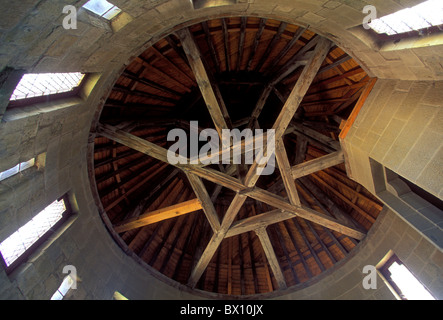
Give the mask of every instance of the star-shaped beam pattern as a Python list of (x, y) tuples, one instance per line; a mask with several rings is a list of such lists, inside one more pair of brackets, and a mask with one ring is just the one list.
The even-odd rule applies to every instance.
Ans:
[[(270, 225), (297, 217), (302, 218), (361, 241), (366, 233), (344, 219), (337, 219), (309, 208), (301, 203), (294, 180), (311, 173), (325, 169), (343, 162), (344, 158), (339, 146), (331, 142), (330, 148), (337, 151), (318, 158), (291, 167), (283, 140), (284, 135), (294, 130), (303, 135), (303, 130), (291, 122), (302, 100), (316, 76), (332, 45), (328, 39), (317, 36), (280, 70), (265, 88), (251, 115), (248, 125), (256, 127), (258, 118), (270, 93), (279, 80), (300, 67), (304, 68), (286, 100), (281, 111), (272, 127), (275, 133), (275, 153), (281, 177), (288, 199), (256, 186), (259, 176), (258, 172), (263, 165), (256, 160), (248, 169), (244, 164), (235, 166), (237, 177), (231, 176), (232, 170), (215, 170), (200, 164), (180, 164), (173, 165), (185, 173), (197, 198), (151, 212), (146, 212), (134, 218), (129, 218), (114, 226), (116, 232), (121, 232), (199, 210), (203, 210), (213, 233), (192, 271), (188, 280), (188, 285), (194, 288), (224, 239), (246, 232), (254, 231), (259, 239), (272, 271), (280, 288), (287, 288), (286, 283), (266, 228)], [(232, 129), (232, 123), (219, 89), (208, 69), (200, 51), (191, 33), (187, 28), (177, 32), (188, 61), (215, 127), (221, 138), (223, 129)], [(168, 164), (168, 150), (144, 139), (131, 134), (120, 127), (102, 123), (97, 126), (96, 130), (98, 134)], [(220, 221), (211, 197), (201, 179), (205, 179), (235, 192), (235, 196)], [(248, 197), (267, 204), (277, 209), (238, 221), (234, 221)], [(230, 145), (224, 145), (225, 148), (232, 148), (232, 140)]]

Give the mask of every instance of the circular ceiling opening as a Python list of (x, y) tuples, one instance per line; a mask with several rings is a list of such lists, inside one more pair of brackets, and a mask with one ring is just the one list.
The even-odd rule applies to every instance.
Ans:
[[(362, 91), (370, 79), (362, 68), (339, 47), (307, 29), (276, 20), (252, 17), (237, 17), (206, 21), (178, 31), (159, 41), (131, 62), (116, 82), (102, 110), (95, 139), (93, 180), (96, 185), (104, 219), (114, 236), (149, 270), (156, 270), (174, 282), (207, 292), (239, 296), (269, 293), (309, 281), (349, 255), (371, 227), (382, 208), (381, 203), (364, 188), (348, 178), (338, 137), (342, 125), (349, 116)], [(202, 130), (212, 129), (216, 136), (223, 130), (262, 130), (269, 135), (272, 129), (275, 134), (275, 169), (266, 174), (258, 175), (257, 159), (249, 163), (244, 156), (240, 163), (193, 164), (189, 163), (173, 165), (167, 159), (167, 152), (178, 140), (167, 136), (179, 128), (192, 143), (192, 137), (202, 137)], [(208, 142), (203, 139), (197, 143), (198, 150)], [(269, 149), (270, 142), (264, 138), (265, 147)]]

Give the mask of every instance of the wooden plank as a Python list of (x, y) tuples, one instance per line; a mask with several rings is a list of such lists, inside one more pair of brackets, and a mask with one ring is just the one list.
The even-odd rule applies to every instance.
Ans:
[(228, 128), (227, 124), (223, 115), (216, 95), (213, 89), (208, 75), (203, 63), (200, 51), (190, 31), (185, 28), (176, 32), (180, 39), (184, 50), (187, 56), (190, 65), (207, 106), (209, 112), (214, 123), (216, 129), (220, 137), (222, 137), (222, 129)]
[(167, 150), (155, 144), (131, 134), (124, 131), (120, 130), (113, 126), (105, 124), (99, 124), (97, 127), (97, 133), (112, 140), (113, 140), (130, 148), (146, 154), (159, 160), (163, 162), (168, 163)]
[(142, 64), (142, 65), (158, 74), (166, 80), (170, 82), (171, 83), (173, 83), (179, 87), (183, 90), (187, 92), (191, 92), (190, 88), (187, 87), (180, 82), (174, 78), (165, 73), (161, 70), (148, 63), (146, 60), (140, 57), (136, 57), (134, 60), (137, 62)]
[(280, 137), (283, 135), (299, 106), (301, 101), (309, 88), (330, 48), (331, 42), (325, 38), (321, 38), (318, 43), (310, 59), (309, 59), (291, 93), (283, 108), (274, 124), (273, 129), (276, 129), (276, 137)]
[(205, 21), (203, 22), (202, 23), (202, 27), (206, 37), (206, 41), (211, 52), (211, 57), (212, 59), (217, 73), (220, 73), (220, 65), (218, 57), (217, 52), (215, 49), (214, 44), (211, 37), (210, 31), (208, 25), (206, 21)]
[(262, 111), (267, 100), (273, 89), (273, 86), (269, 85), (266, 85), (262, 92), (250, 117), (249, 116), (249, 121), (247, 127), (251, 129), (254, 128), (255, 121), (257, 120)]
[(297, 122), (293, 121), (291, 122), (291, 126), (294, 129), (296, 134), (298, 132), (304, 135), (307, 139), (311, 141), (314, 140), (322, 144), (328, 148), (332, 150), (336, 150), (337, 151), (341, 149), (340, 142), (333, 139), (309, 127)]
[(263, 75), (268, 76), (271, 72), (275, 71), (275, 68), (281, 60), (289, 51), (296, 43), (307, 29), (308, 28), (305, 28), (299, 27), (292, 38), (287, 44), (284, 49), (280, 51), (278, 55), (272, 62)]
[[(239, 200), (242, 194), (247, 195), (257, 200), (262, 201), (272, 206), (289, 211), (294, 212), (299, 216), (360, 240), (364, 237), (364, 234), (357, 230), (340, 224), (334, 219), (328, 217), (324, 217), (320, 214), (309, 209), (291, 205), (282, 198), (267, 191), (259, 188), (249, 188), (241, 183), (239, 180), (221, 172), (212, 169), (189, 165), (175, 165), (183, 170), (193, 173), (201, 177), (240, 193), (235, 196), (233, 203)], [(98, 133), (134, 149), (147, 154), (159, 160), (167, 163), (167, 150), (154, 144), (127, 133), (117, 130), (113, 127), (108, 125), (99, 125), (98, 129)], [(230, 212), (230, 215), (226, 214), (220, 229), (225, 233), (230, 226), (238, 211), (236, 212)], [(242, 205), (235, 207), (227, 209), (233, 211), (235, 208), (239, 209)]]
[(313, 173), (312, 177), (322, 185), (350, 206), (369, 221), (373, 224), (375, 222), (375, 218), (370, 215), (364, 210), (357, 205), (355, 204), (349, 199), (342, 194), (319, 177)]
[(300, 164), (296, 165), (291, 168), (291, 172), (293, 179), (296, 179), (327, 168), (340, 164), (344, 162), (344, 156), (342, 151), (337, 151), (330, 154), (325, 155), (315, 159), (304, 162)]
[(320, 39), (325, 39), (317, 35), (310, 39), (308, 43), (306, 44), (292, 57), (276, 72), (274, 73), (270, 83), (274, 85), (280, 82), (285, 78), (291, 74), (297, 69), (301, 66), (307, 64), (309, 59), (308, 57), (310, 53), (308, 53), (314, 46), (318, 45)]
[(153, 52), (159, 59), (163, 61), (178, 74), (182, 75), (184, 77), (188, 80), (194, 85), (196, 84), (194, 79), (193, 79), (180, 68), (175, 65), (169, 58), (165, 56), (160, 52), (153, 46), (148, 50)]
[(300, 184), (300, 188), (305, 190), (311, 198), (318, 201), (321, 205), (326, 207), (326, 211), (331, 213), (336, 219), (346, 224), (358, 226), (349, 214), (346, 213), (339, 207), (325, 194), (321, 188), (320, 188), (309, 179), (306, 176), (298, 181)]
[(255, 72), (260, 72), (260, 70), (265, 62), (269, 57), (269, 56), (277, 43), (280, 39), (282, 34), (286, 28), (288, 24), (282, 21), (276, 33), (271, 41), (266, 47), (266, 49), (264, 53), (255, 68)]
[(260, 20), (258, 29), (252, 47), (248, 63), (247, 68), (248, 71), (251, 71), (252, 67), (253, 59), (255, 55), (261, 38), (265, 27), (266, 25), (267, 19), (263, 18), (260, 19)]
[(299, 136), (297, 137), (296, 146), (296, 155), (295, 162), (294, 160), (295, 165), (302, 163), (303, 163), (306, 156), (307, 147), (308, 143), (307, 138), (306, 140), (303, 136)]
[(346, 54), (343, 58), (338, 58), (340, 59), (320, 69), (318, 73), (320, 74), (326, 71), (336, 67), (351, 59), (352, 59), (352, 57)]
[[(154, 172), (149, 175), (133, 186), (123, 194), (113, 201), (111, 203), (107, 204), (104, 210), (107, 211), (111, 210), (113, 208), (123, 200), (127, 199), (127, 197), (131, 194), (135, 192), (142, 186), (145, 184), (154, 177), (157, 172)], [(158, 171), (166, 169), (166, 165), (163, 165)], [(119, 188), (123, 184), (118, 183)], [(156, 166), (160, 166), (160, 164), (156, 164)], [(109, 195), (109, 192), (104, 193)]]
[(270, 230), (273, 230), (276, 235), (281, 248), (282, 249), (287, 262), (289, 268), (291, 272), (295, 283), (300, 283), (299, 277), (297, 275), (294, 268), (295, 265), (292, 260), (285, 242), (285, 239), (279, 229), (278, 226), (274, 225)]
[(294, 205), (300, 205), (300, 201), (294, 180), (293, 176), (291, 172), (291, 168), (286, 151), (282, 137), (277, 141), (276, 146), (275, 155), (277, 160), (278, 166), (290, 203)]
[(256, 187), (242, 191), (241, 194), (244, 194), (259, 201), (264, 202), (274, 207), (293, 213), (297, 216), (336, 231), (354, 238), (361, 241), (366, 234), (359, 230), (352, 226), (342, 223), (337, 220), (309, 208), (303, 205), (301, 206), (296, 206), (292, 205), (280, 196), (274, 194), (262, 189)]
[[(284, 105), (272, 128), (275, 134), (275, 138), (278, 139), (283, 136), (287, 128), (298, 108), (302, 100), (329, 50), (332, 42), (322, 37), (318, 42), (314, 51), (293, 89), (288, 99)], [(259, 167), (256, 159), (251, 166), (245, 179), (245, 184), (247, 187), (251, 187), (255, 184), (259, 177), (257, 173)]]
[(222, 18), (221, 20), (222, 24), (222, 28), (224, 43), (225, 56), (226, 68), (226, 72), (230, 72), (231, 70), (230, 54), (229, 45), (229, 35), (226, 19)]
[(238, 53), (239, 51), (236, 69), (237, 72), (241, 71), (240, 70), (243, 58), (244, 51), (245, 35), (246, 31), (247, 17), (241, 17), (241, 23), (239, 40)]
[(158, 209), (154, 211), (145, 213), (136, 218), (126, 220), (114, 226), (114, 230), (119, 233), (141, 227), (161, 221), (172, 218), (202, 209), (202, 205), (199, 199), (195, 199), (187, 201), (164, 208)]
[(260, 228), (255, 231), (262, 245), (264, 251), (267, 258), (272, 271), (279, 287), (279, 289), (283, 289), (287, 288), (286, 282), (282, 271), (268, 235), (265, 228)]
[(226, 234), (226, 238), (238, 235), (246, 232), (253, 231), (257, 229), (266, 227), (272, 224), (284, 221), (296, 217), (294, 213), (277, 209), (263, 213), (234, 222), (231, 227)]
[(127, 219), (137, 217), (141, 215), (143, 211), (156, 193), (168, 184), (180, 171), (179, 169), (175, 169), (167, 176), (163, 175), (163, 174), (155, 176), (152, 181), (155, 183), (155, 187), (146, 194), (134, 208), (125, 214), (124, 219)]
[(239, 210), (243, 204), (247, 197), (243, 195), (237, 194), (234, 198), (226, 213), (224, 217), (220, 228), (217, 232), (213, 234), (210, 240), (194, 268), (192, 271), (188, 281), (188, 285), (194, 288), (200, 278), (204, 272), (216, 251), (224, 238), (226, 233), (231, 225)]
[(185, 173), (195, 194), (199, 200), (202, 206), (202, 208), (208, 220), (213, 231), (216, 232), (220, 229), (220, 224), (218, 216), (212, 201), (208, 193), (206, 188), (200, 178), (194, 174), (190, 173)]
[(347, 120), (344, 127), (341, 132), (339, 136), (340, 139), (345, 139), (345, 138), (356, 119), (360, 111), (369, 95), (373, 88), (377, 80), (377, 78), (372, 78), (368, 83), (363, 91), (356, 104), (353, 110)]

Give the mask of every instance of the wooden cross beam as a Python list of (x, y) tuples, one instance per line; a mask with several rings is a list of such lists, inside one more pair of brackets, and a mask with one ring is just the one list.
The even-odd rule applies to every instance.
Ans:
[[(360, 240), (364, 235), (360, 231), (356, 230), (349, 226), (340, 223), (334, 219), (327, 217), (326, 218), (322, 215), (305, 207), (292, 205), (282, 198), (267, 191), (256, 187), (253, 188), (243, 184), (237, 179), (224, 173), (208, 168), (204, 168), (197, 165), (183, 164), (177, 164), (176, 166), (184, 171), (208, 180), (237, 192), (237, 194), (234, 199), (239, 202), (246, 195), (275, 207), (292, 212), (302, 217)], [(159, 161), (167, 162), (167, 150), (150, 142), (137, 137), (131, 134), (118, 130), (111, 126), (107, 125), (100, 125), (97, 129), (98, 133), (104, 136), (158, 159)], [(226, 226), (229, 220), (222, 222), (219, 232), (227, 232)], [(233, 218), (226, 213), (225, 217)], [(234, 206), (231, 211), (238, 207)], [(236, 214), (233, 214), (234, 219)]]
[(291, 169), (291, 173), (293, 180), (310, 174), (342, 163), (344, 162), (344, 153), (340, 150), (315, 159), (304, 162), (294, 166)]
[[(318, 42), (314, 51), (287, 101), (283, 107), (272, 129), (276, 132), (275, 136), (278, 140), (283, 136), (303, 97), (306, 93), (316, 74), (328, 52), (332, 42), (322, 37)], [(216, 251), (226, 233), (230, 227), (240, 208), (246, 199), (244, 195), (237, 193), (223, 220), (219, 233), (215, 234), (203, 253), (202, 257), (198, 262), (191, 275), (188, 284), (192, 287), (194, 287), (209, 263), (211, 258)], [(248, 171), (244, 180), (245, 186), (248, 188), (254, 187), (259, 177), (258, 173), (259, 164), (256, 158)]]
[(287, 192), (290, 203), (294, 205), (300, 205), (300, 201), (293, 176), (292, 176), (290, 164), (286, 151), (282, 137), (276, 142), (276, 148), (275, 153), (280, 172), (285, 188)]
[(276, 279), (278, 285), (281, 290), (287, 288), (286, 282), (282, 271), (280, 266), (276, 255), (266, 230), (265, 228), (260, 228), (254, 231), (259, 239), (262, 245), (264, 251), (267, 258), (272, 271)]
[(172, 218), (202, 209), (202, 203), (197, 199), (191, 200), (149, 212), (147, 212), (135, 218), (128, 219), (114, 226), (114, 230), (119, 233), (141, 227), (161, 221)]
[(222, 129), (227, 129), (228, 127), (223, 114), (217, 97), (213, 89), (199, 50), (191, 33), (187, 28), (180, 30), (177, 33), (187, 57), (190, 65), (207, 106), (209, 112), (214, 123), (216, 129), (220, 137), (222, 137)]

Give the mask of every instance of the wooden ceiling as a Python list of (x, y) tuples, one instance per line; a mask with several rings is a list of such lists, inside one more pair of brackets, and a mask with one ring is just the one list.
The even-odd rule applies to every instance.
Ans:
[[(93, 178), (96, 184), (104, 220), (119, 243), (149, 269), (164, 274), (167, 278), (195, 289), (217, 294), (244, 295), (263, 294), (307, 282), (349, 255), (375, 221), (382, 207), (381, 203), (363, 187), (347, 177), (338, 136), (343, 125), (370, 79), (362, 68), (341, 49), (307, 29), (275, 20), (249, 17), (209, 20), (167, 36), (133, 60), (117, 81), (103, 108), (95, 140)], [(171, 144), (167, 139), (168, 132), (175, 127), (189, 130), (189, 121), (198, 121), (200, 128), (274, 128), (281, 133), (281, 143), (277, 147), (277, 168), (272, 175), (253, 178), (253, 166), (243, 166), (243, 171), (233, 165), (200, 167), (170, 165), (165, 161), (164, 152)]]

